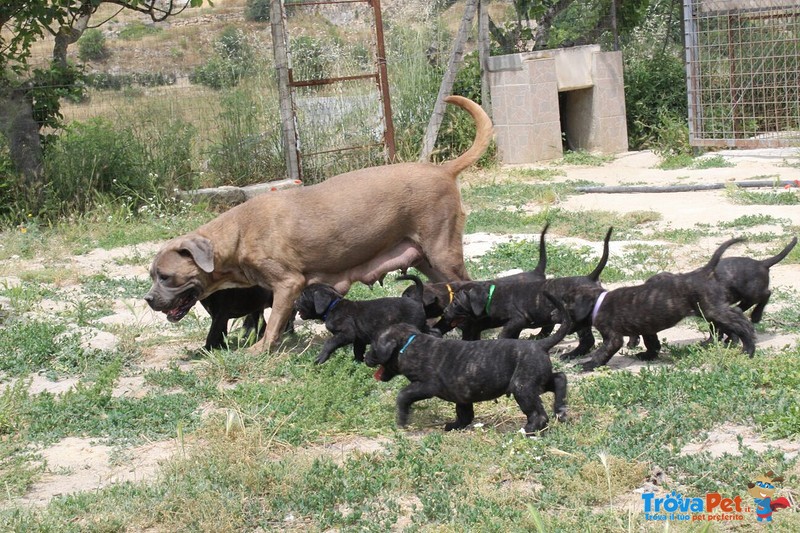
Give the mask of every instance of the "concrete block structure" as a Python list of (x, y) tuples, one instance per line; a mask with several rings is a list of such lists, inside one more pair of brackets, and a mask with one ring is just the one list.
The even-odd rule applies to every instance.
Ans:
[(620, 52), (602, 52), (598, 45), (522, 53), (490, 57), (488, 63), (493, 118), (500, 161), (509, 164), (530, 163), (562, 157), (564, 144), (570, 149), (611, 154), (628, 151), (625, 110), (622, 57)]

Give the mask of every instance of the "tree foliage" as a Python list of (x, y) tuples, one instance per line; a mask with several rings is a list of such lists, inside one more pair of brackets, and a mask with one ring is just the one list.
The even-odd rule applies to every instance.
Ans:
[[(25, 177), (25, 187), (36, 188), (41, 185), (42, 151), (39, 130), (44, 126), (59, 127), (61, 120), (59, 100), (63, 96), (80, 97), (81, 87), (80, 81), (81, 71), (67, 62), (67, 51), (90, 26), (91, 17), (103, 3), (146, 14), (154, 21), (161, 21), (188, 8), (203, 5), (203, 0), (104, 0), (3, 0), (0, 4), (0, 45), (0, 132), (6, 137), (11, 157), (17, 171)], [(53, 52), (49, 68), (31, 69), (30, 64), (32, 45), (48, 36), (54, 37)]]

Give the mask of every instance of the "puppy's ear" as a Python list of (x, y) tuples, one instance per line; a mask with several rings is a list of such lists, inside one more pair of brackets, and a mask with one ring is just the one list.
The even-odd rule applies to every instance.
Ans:
[(466, 292), (466, 296), (468, 297), (470, 308), (474, 316), (482, 316), (485, 312), (485, 308), (488, 296), (488, 290), (478, 287), (473, 287)]
[(383, 365), (387, 363), (391, 358), (394, 352), (398, 348), (398, 343), (395, 338), (397, 336), (391, 331), (387, 330), (380, 334), (375, 342), (371, 344), (372, 360), (378, 364)]
[(331, 295), (326, 292), (321, 290), (315, 291), (313, 296), (314, 308), (316, 314), (320, 315), (324, 314), (330, 304), (332, 300)]
[[(436, 303), (437, 298), (436, 294), (432, 291), (423, 289), (422, 302), (424, 306), (429, 306)], [(415, 287), (411, 287), (412, 290), (415, 290)], [(413, 296), (413, 292), (410, 294)]]
[(198, 236), (194, 236), (184, 240), (178, 250), (179, 254), (189, 254), (201, 270), (207, 273), (213, 272), (214, 268), (214, 263), (213, 244), (209, 239)]
[(576, 321), (581, 321), (590, 316), (594, 307), (596, 299), (589, 294), (578, 294), (572, 303), (571, 311)]

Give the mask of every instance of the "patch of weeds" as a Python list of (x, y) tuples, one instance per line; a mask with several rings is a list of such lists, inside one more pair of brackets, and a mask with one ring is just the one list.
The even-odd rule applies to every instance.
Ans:
[[(33, 458), (29, 444), (21, 434), (14, 434), (0, 440), (0, 485), (3, 487), (5, 498), (14, 498), (23, 496), (28, 489), (40, 476), (44, 469), (44, 464), (33, 462)], [(0, 522), (3, 522), (2, 515), (0, 515)]]
[[(674, 259), (672, 253), (668, 247), (660, 246), (654, 246), (642, 244), (631, 244), (626, 247), (622, 259), (614, 260), (619, 264), (618, 269), (623, 272), (623, 277), (615, 280), (614, 281), (621, 281), (632, 278), (637, 279), (646, 279), (660, 272), (667, 271), (674, 263)], [(606, 273), (605, 269), (601, 278), (606, 280)], [(607, 281), (613, 281), (609, 278)]]
[[(538, 240), (523, 240), (500, 244), (475, 261), (469, 261), (468, 270), (478, 279), (491, 279), (501, 272), (516, 268), (524, 270), (532, 270), (538, 264), (539, 245)], [(548, 277), (553, 277), (585, 275), (593, 270), (600, 258), (598, 252), (588, 246), (579, 248), (575, 248), (550, 242), (547, 246), (547, 266), (546, 273)], [(604, 270), (602, 276), (604, 280), (609, 281), (622, 278), (624, 274), (609, 263)]]
[(529, 214), (520, 209), (512, 211), (506, 210), (483, 209), (470, 212), (467, 218), (464, 232), (468, 234), (481, 232), (494, 233), (534, 233), (540, 231), (546, 219), (545, 213)]
[(717, 223), (717, 227), (724, 229), (737, 229), (753, 227), (763, 225), (787, 225), (791, 223), (790, 219), (778, 218), (765, 214), (757, 214), (755, 215), (743, 215), (731, 221), (725, 221)]
[(148, 279), (143, 279), (132, 277), (121, 277), (111, 278), (102, 273), (81, 277), (80, 282), (83, 291), (87, 294), (110, 300), (121, 298), (141, 298), (149, 289), (152, 282)]
[(509, 170), (509, 175), (515, 178), (526, 179), (532, 179), (544, 181), (549, 181), (556, 177), (563, 176), (566, 174), (563, 170), (550, 168), (517, 168)]
[(396, 379), (389, 383), (379, 383), (372, 378), (374, 370), (354, 361), (351, 348), (338, 349), (324, 365), (315, 365), (313, 361), (322, 345), (317, 343), (300, 356), (289, 352), (276, 358), (273, 363), (265, 368), (259, 381), (242, 381), (226, 393), (223, 406), (232, 408), (263, 425), (267, 432), (273, 431), (280, 440), (297, 444), (316, 439), (319, 435), (336, 434), (357, 428), (363, 434), (392, 427), (394, 423), (394, 393), (401, 385), (402, 379)]
[(132, 441), (143, 438), (160, 439), (174, 435), (179, 422), (191, 428), (197, 420), (197, 400), (184, 394), (149, 396), (138, 399), (112, 396), (113, 385), (120, 375), (121, 361), (118, 359), (106, 365), (99, 371), (94, 382), (90, 384), (78, 383), (76, 387), (57, 396), (46, 392), (36, 395), (23, 410), (31, 439), (44, 442), (52, 442), (70, 435), (80, 435)]
[(722, 155), (714, 155), (716, 156), (698, 158), (692, 163), (692, 168), (697, 169), (724, 168), (736, 166), (734, 164), (728, 161)]
[(547, 218), (558, 231), (564, 231), (568, 236), (584, 238), (588, 240), (602, 241), (609, 227), (613, 227), (612, 240), (626, 237), (636, 230), (638, 226), (661, 220), (661, 215), (654, 211), (634, 211), (622, 214), (604, 211), (586, 211), (572, 212), (556, 208), (548, 211)]
[(68, 333), (65, 325), (42, 321), (18, 322), (0, 329), (0, 352), (3, 356), (0, 360), (0, 369), (13, 376), (20, 376), (44, 370), (54, 373), (54, 377), (61, 374), (73, 375), (84, 371), (106, 358), (97, 356), (102, 353), (81, 348), (81, 341), (79, 333)]
[(675, 228), (659, 229), (651, 234), (651, 238), (664, 240), (678, 244), (687, 244), (696, 243), (700, 238), (711, 235), (710, 226), (706, 224), (697, 224), (692, 228)]
[(602, 166), (614, 160), (614, 155), (604, 155), (587, 152), (582, 150), (570, 151), (565, 152), (562, 159), (559, 164), (572, 165), (595, 166)]
[(555, 487), (552, 496), (559, 498), (573, 508), (613, 503), (614, 498), (630, 491), (640, 485), (647, 472), (647, 464), (601, 452), (592, 457), (581, 457), (576, 460), (564, 461), (571, 464), (562, 469), (556, 469), (552, 474), (555, 479), (562, 479), (562, 483)]
[(10, 301), (10, 306), (16, 313), (21, 314), (31, 311), (45, 298), (52, 298), (57, 294), (54, 289), (43, 284), (27, 283), (13, 285), (7, 282), (2, 282), (0, 285), (0, 295), (7, 297)]
[(61, 268), (46, 267), (41, 269), (29, 270), (19, 273), (20, 280), (27, 283), (40, 284), (59, 284), (67, 280), (75, 278), (75, 272), (73, 271)]
[(59, 314), (62, 318), (74, 321), (79, 326), (89, 326), (94, 321), (105, 316), (109, 316), (113, 314), (110, 301), (100, 301), (93, 297), (90, 302), (82, 299), (73, 301), (70, 308)]
[(196, 372), (183, 370), (172, 364), (168, 369), (150, 370), (145, 373), (144, 378), (147, 384), (157, 387), (164, 391), (168, 391), (181, 390), (190, 395), (196, 396), (203, 400), (208, 400), (216, 398), (219, 394), (216, 385), (219, 381), (207, 376), (201, 378)]
[(726, 196), (734, 203), (742, 205), (793, 205), (800, 204), (800, 194), (794, 190), (778, 191), (769, 192), (753, 191), (732, 185), (726, 188)]
[(561, 184), (544, 185), (515, 182), (503, 182), (484, 185), (480, 185), (469, 187), (464, 187), (461, 192), (463, 202), (473, 210), (504, 208), (521, 208), (528, 204), (534, 203), (541, 204), (552, 204), (559, 200), (560, 196), (568, 192), (568, 188)]
[(658, 169), (665, 170), (674, 170), (691, 166), (693, 162), (693, 158), (691, 154), (683, 153), (671, 153), (665, 155), (657, 166)]
[[(800, 333), (800, 301), (797, 294), (793, 293), (789, 300), (775, 298), (780, 293), (777, 288), (772, 292), (771, 305), (767, 305), (763, 319), (760, 325), (771, 330), (777, 330), (786, 333)], [(780, 306), (775, 305), (778, 301), (782, 302)]]
[(120, 29), (118, 34), (120, 39), (130, 41), (140, 40), (147, 36), (161, 33), (163, 30), (155, 25), (145, 24), (139, 21), (133, 21), (126, 24)]

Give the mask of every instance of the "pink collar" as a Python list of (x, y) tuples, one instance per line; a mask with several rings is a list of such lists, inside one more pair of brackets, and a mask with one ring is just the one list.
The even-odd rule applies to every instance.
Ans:
[(608, 293), (608, 291), (603, 291), (599, 296), (596, 301), (592, 312), (591, 319), (592, 323), (594, 323), (597, 315), (599, 311), (601, 305), (605, 297)]

